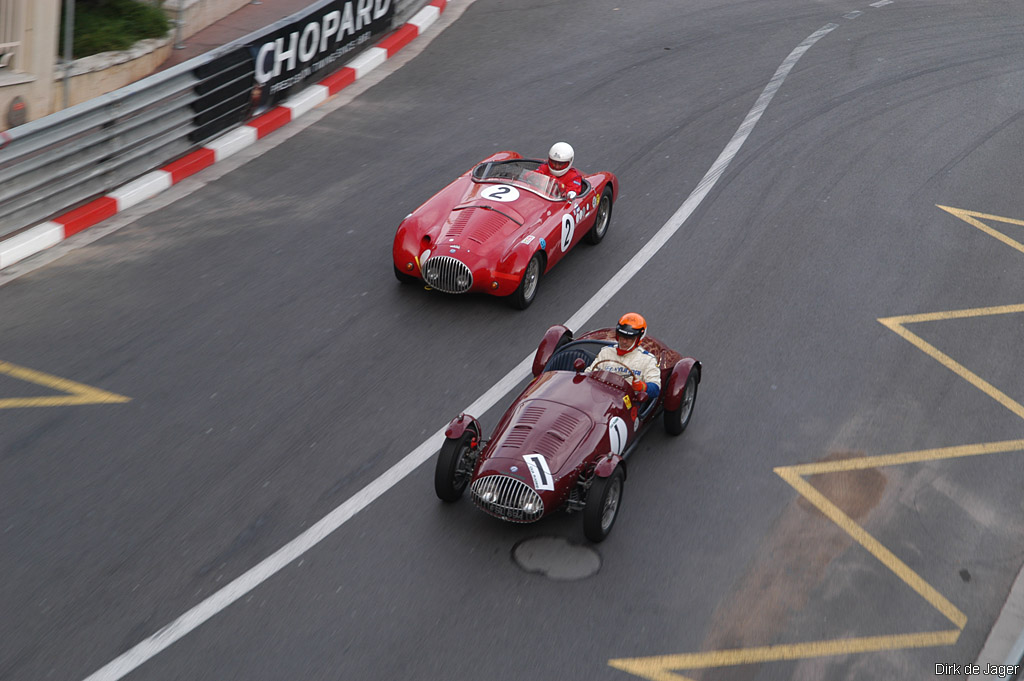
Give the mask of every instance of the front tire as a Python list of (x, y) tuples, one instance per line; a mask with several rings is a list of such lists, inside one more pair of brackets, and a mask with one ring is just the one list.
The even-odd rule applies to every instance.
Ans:
[(531, 258), (524, 270), (523, 276), (517, 289), (508, 299), (510, 305), (519, 310), (527, 309), (536, 296), (543, 270), (543, 257), (540, 252), (536, 252)]
[(691, 372), (684, 387), (683, 395), (679, 406), (675, 411), (664, 411), (664, 424), (666, 432), (672, 435), (679, 435), (685, 430), (692, 416), (696, 398), (698, 385), (695, 374)]
[(394, 264), (394, 272), (396, 277), (399, 282), (406, 285), (419, 283), (420, 280), (416, 277), (403, 272)]
[(449, 503), (457, 501), (463, 494), (473, 474), (469, 458), (472, 447), (472, 440), (479, 436), (473, 428), (467, 428), (459, 438), (446, 438), (441, 448), (436, 462), (434, 483), (436, 495), (442, 500)]
[(583, 513), (584, 534), (589, 541), (596, 543), (601, 542), (608, 536), (617, 517), (621, 502), (624, 483), (624, 476), (621, 466), (615, 468), (611, 475), (606, 478), (596, 478), (590, 488)]
[(606, 187), (601, 197), (597, 210), (597, 214), (594, 224), (584, 237), (587, 243), (595, 245), (601, 242), (606, 234), (611, 221), (612, 211), (612, 191), (610, 187)]

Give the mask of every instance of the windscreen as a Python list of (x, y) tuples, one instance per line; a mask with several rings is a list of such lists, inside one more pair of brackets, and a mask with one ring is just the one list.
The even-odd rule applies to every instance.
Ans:
[(565, 198), (560, 185), (553, 177), (537, 172), (537, 168), (541, 165), (540, 161), (524, 159), (518, 159), (513, 161), (483, 163), (475, 168), (472, 175), (474, 180), (480, 182), (496, 182), (505, 183), (525, 188), (548, 199), (557, 200)]

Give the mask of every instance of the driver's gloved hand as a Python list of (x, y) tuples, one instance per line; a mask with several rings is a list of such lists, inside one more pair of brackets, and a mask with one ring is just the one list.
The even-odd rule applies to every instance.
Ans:
[(647, 384), (641, 380), (635, 380), (632, 384), (633, 390), (637, 393), (646, 391)]

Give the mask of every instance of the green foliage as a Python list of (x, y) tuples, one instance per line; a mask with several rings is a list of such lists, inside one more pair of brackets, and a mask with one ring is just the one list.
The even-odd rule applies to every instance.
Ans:
[[(75, 0), (73, 56), (77, 58), (106, 51), (126, 50), (139, 39), (164, 37), (169, 31), (169, 21), (161, 8), (135, 0)], [(64, 20), (62, 16), (61, 36), (58, 44), (63, 45)]]

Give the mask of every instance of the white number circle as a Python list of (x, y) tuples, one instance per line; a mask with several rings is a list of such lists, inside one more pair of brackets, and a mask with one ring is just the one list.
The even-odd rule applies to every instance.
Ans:
[(608, 428), (611, 451), (617, 455), (621, 455), (628, 438), (628, 431), (627, 426), (623, 419), (619, 417), (614, 417), (610, 420)]
[(561, 248), (563, 252), (567, 251), (571, 245), (573, 237), (575, 225), (575, 220), (571, 214), (565, 214), (562, 219), (561, 244)]
[(507, 185), (490, 186), (481, 192), (481, 197), (494, 201), (505, 202), (511, 202), (517, 200), (520, 195), (517, 188)]

